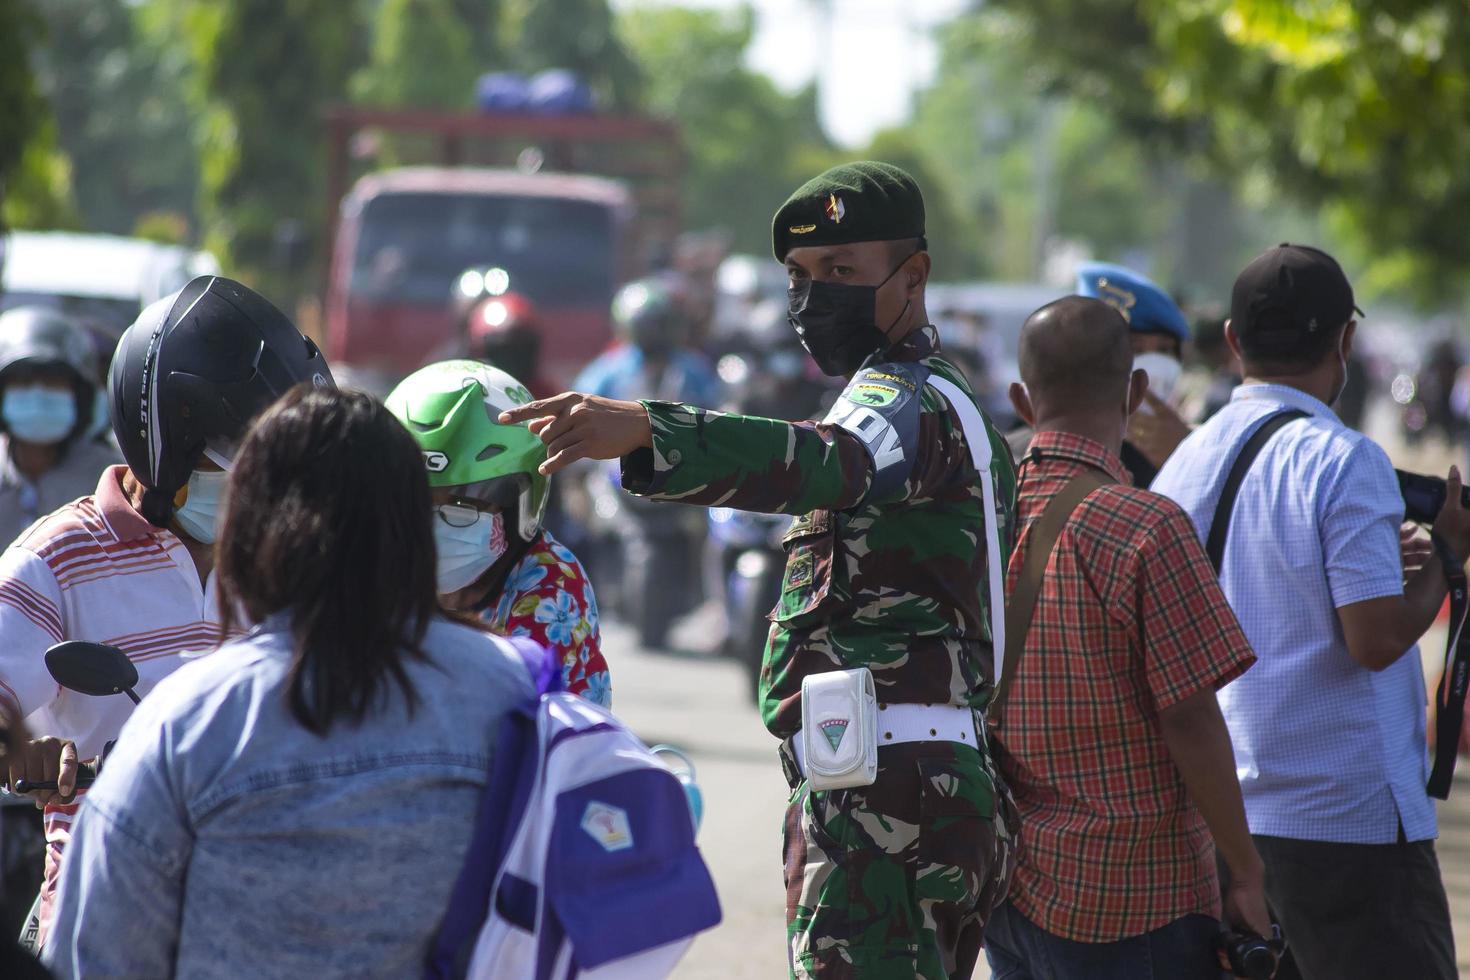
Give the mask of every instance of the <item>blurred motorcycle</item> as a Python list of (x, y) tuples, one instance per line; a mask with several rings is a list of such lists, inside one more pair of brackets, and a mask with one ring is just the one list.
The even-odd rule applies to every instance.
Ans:
[(708, 509), (709, 541), (717, 556), (722, 575), (723, 596), (727, 627), (720, 649), (721, 654), (737, 661), (746, 673), (752, 697), (756, 696), (770, 624), (767, 616), (780, 599), (785, 560), (781, 540), (791, 521), (787, 515), (753, 513), (718, 507)]
[(643, 647), (665, 647), (672, 623), (696, 607), (701, 598), (698, 553), (705, 531), (705, 514), (699, 509), (649, 501), (622, 491), (618, 461), (601, 464), (584, 484), (590, 501), (589, 534), (593, 542), (590, 575), (597, 584), (600, 603), (620, 619), (633, 626)]

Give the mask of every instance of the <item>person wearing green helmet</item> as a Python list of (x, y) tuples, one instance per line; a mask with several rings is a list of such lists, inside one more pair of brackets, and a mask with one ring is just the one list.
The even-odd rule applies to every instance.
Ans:
[(549, 494), (549, 478), (537, 470), (546, 457), (545, 445), (523, 425), (497, 422), (500, 412), (532, 401), (530, 390), (509, 374), (478, 361), (452, 360), (429, 365), (406, 377), (388, 396), (387, 406), (419, 442), (429, 476), (435, 511), (434, 527), (440, 600), (446, 608), (472, 614), (500, 634), (527, 636), (559, 652), (567, 689), (607, 708), (611, 704), (608, 668), (600, 650), (598, 606), (584, 569), (573, 553), (554, 539), (542, 524)]

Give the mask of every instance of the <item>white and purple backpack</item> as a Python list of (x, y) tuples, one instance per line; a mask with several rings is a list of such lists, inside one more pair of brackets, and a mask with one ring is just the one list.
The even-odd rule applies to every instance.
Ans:
[(652, 980), (667, 977), (699, 932), (718, 924), (721, 914), (713, 882), (694, 841), (695, 827), (684, 785), (630, 730), (603, 708), (561, 690), (560, 666), (536, 644), (515, 640), (540, 695), (505, 718), (473, 838), (430, 955), (426, 977), (435, 980)]

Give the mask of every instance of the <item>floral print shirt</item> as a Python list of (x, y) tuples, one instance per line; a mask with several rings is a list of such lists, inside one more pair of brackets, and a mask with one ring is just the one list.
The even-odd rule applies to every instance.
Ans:
[(529, 637), (559, 653), (567, 690), (606, 708), (611, 708), (611, 691), (608, 669), (600, 649), (599, 615), (595, 597), (585, 572), (575, 555), (544, 530), (511, 572), (499, 597), (491, 599), (479, 612), (480, 619), (500, 634)]

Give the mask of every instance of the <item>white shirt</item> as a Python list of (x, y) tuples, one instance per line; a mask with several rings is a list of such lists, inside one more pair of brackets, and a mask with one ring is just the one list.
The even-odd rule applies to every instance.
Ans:
[(1424, 789), (1428, 776), (1424, 677), (1414, 648), (1381, 673), (1368, 670), (1350, 657), (1336, 609), (1366, 600), (1403, 594), (1398, 530), (1405, 511), (1391, 462), (1377, 443), (1343, 425), (1327, 405), (1297, 389), (1273, 384), (1237, 387), (1230, 404), (1192, 434), (1169, 459), (1151, 488), (1179, 502), (1205, 540), (1229, 469), (1246, 440), (1266, 417), (1287, 408), (1305, 411), (1310, 417), (1288, 423), (1269, 440), (1242, 482), (1224, 556), (1220, 583), (1259, 659), (1256, 666), (1218, 695), (1230, 732), (1252, 833), (1316, 841), (1376, 844), (1395, 842), (1401, 822), (1408, 841), (1436, 837), (1435, 811)]

